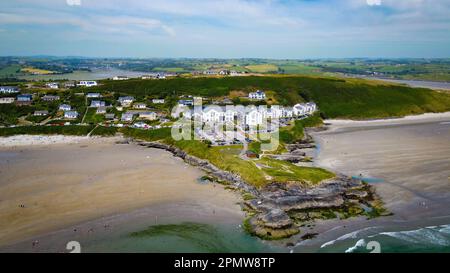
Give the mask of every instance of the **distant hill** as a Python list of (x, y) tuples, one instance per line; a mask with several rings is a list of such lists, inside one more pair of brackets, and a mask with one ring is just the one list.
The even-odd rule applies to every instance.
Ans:
[(162, 97), (185, 95), (194, 95), (208, 97), (216, 97), (227, 96), (232, 91), (241, 91), (248, 92), (260, 89), (267, 91), (274, 91), (276, 100), (282, 105), (291, 105), (303, 101), (313, 101), (318, 104), (324, 117), (329, 118), (369, 119), (374, 118), (396, 117), (431, 112), (439, 112), (450, 111), (450, 94), (429, 90), (356, 79), (321, 78), (304, 76), (248, 76), (250, 77), (200, 78), (176, 78), (164, 80), (140, 80), (136, 79), (122, 82), (112, 81), (102, 81), (103, 85), (88, 91), (100, 90), (113, 91), (117, 93), (133, 95), (139, 97), (149, 96)]

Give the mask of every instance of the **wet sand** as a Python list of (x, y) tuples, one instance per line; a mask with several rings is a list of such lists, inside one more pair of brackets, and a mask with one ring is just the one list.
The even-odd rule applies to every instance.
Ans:
[(163, 151), (132, 145), (115, 144), (116, 139), (94, 139), (87, 142), (66, 144), (41, 145), (22, 147), (0, 147), (0, 154), (0, 247), (0, 251), (35, 251), (30, 243), (38, 238), (46, 238), (40, 241), (41, 251), (60, 251), (65, 242), (74, 238), (85, 239), (95, 232), (100, 239), (103, 235), (99, 232), (109, 232), (117, 224), (136, 226), (167, 222), (180, 221), (221, 222), (238, 225), (243, 219), (243, 213), (238, 204), (240, 198), (238, 194), (225, 190), (219, 185), (208, 184), (204, 185), (196, 181), (204, 173)]
[(316, 239), (303, 242), (295, 250), (299, 252), (317, 251), (322, 244), (336, 239), (341, 236), (355, 237), (359, 234), (384, 231), (406, 230), (435, 225), (445, 225), (450, 223), (450, 115), (446, 114), (429, 115), (399, 119), (375, 121), (329, 121), (329, 130), (312, 134), (319, 146), (316, 157), (316, 165), (322, 167), (351, 176), (362, 176), (368, 178), (376, 178), (373, 183), (377, 192), (381, 196), (387, 207), (395, 215), (369, 220), (363, 218), (340, 221), (330, 221), (318, 222), (311, 231), (321, 233)]

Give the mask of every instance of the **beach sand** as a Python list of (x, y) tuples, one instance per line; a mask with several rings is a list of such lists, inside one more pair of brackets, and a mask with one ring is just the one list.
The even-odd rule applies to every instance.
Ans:
[[(220, 185), (210, 184), (203, 185), (196, 181), (204, 173), (166, 152), (133, 145), (114, 144), (117, 138), (105, 139), (81, 139), (63, 140), (64, 144), (40, 145), (47, 144), (47, 140), (32, 146), (11, 145), (0, 148), (0, 220), (0, 251), (31, 251), (31, 240), (42, 235), (50, 241), (64, 240), (74, 237), (65, 231), (58, 231), (92, 221), (100, 219), (115, 219), (120, 222), (141, 220), (143, 224), (155, 223), (156, 219), (195, 221), (211, 222), (220, 221), (236, 224), (241, 223), (244, 216), (238, 204), (240, 198), (238, 194), (225, 190)], [(121, 216), (144, 208), (147, 212), (140, 216)], [(93, 225), (104, 224), (102, 220)]]
[(442, 114), (429, 114), (399, 119), (367, 121), (326, 121), (329, 128), (325, 131), (313, 133), (314, 138), (319, 146), (315, 160), (315, 165), (351, 176), (362, 176), (373, 180), (372, 184), (385, 203), (385, 207), (395, 215), (368, 220), (364, 217), (356, 219), (320, 221), (308, 232), (319, 233), (316, 239), (303, 242), (296, 248), (297, 252), (317, 251), (320, 246), (341, 236), (355, 239), (358, 234), (389, 231), (410, 230), (436, 225), (448, 225), (450, 221), (450, 113)]

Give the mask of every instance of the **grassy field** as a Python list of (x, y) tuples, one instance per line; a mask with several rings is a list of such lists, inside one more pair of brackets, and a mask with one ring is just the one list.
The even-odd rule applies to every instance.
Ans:
[(373, 81), (354, 79), (325, 78), (304, 76), (250, 76), (248, 77), (207, 78), (177, 78), (158, 81), (131, 80), (124, 82), (103, 81), (103, 86), (89, 89), (93, 92), (106, 90), (123, 94), (127, 94), (142, 98), (149, 96), (173, 97), (181, 95), (195, 95), (207, 97), (218, 97), (227, 96), (232, 92), (240, 91), (245, 94), (256, 89), (269, 90), (274, 92), (274, 98), (282, 105), (291, 105), (304, 101), (315, 101), (326, 118), (372, 119), (376, 118), (397, 117), (428, 112), (439, 112), (450, 111), (450, 95), (426, 89), (411, 88), (392, 84), (378, 84)]
[(15, 77), (18, 72), (20, 72), (21, 66), (19, 65), (11, 65), (0, 69), (0, 78), (11, 78)]
[(4, 137), (16, 135), (67, 135), (84, 136), (88, 134), (95, 126), (78, 126), (72, 125), (74, 126), (27, 126), (8, 128), (0, 128), (0, 137)]
[(21, 68), (21, 72), (30, 74), (39, 75), (45, 75), (54, 74), (54, 71), (46, 70), (31, 67)]
[(257, 64), (255, 65), (251, 65), (245, 66), (246, 69), (251, 72), (258, 73), (263, 73), (274, 72), (278, 71), (278, 66), (271, 64)]

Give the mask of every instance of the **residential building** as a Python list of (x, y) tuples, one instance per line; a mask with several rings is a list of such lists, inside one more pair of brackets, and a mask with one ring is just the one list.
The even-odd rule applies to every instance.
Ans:
[(129, 122), (133, 121), (134, 115), (134, 113), (128, 112), (123, 114), (122, 115), (121, 120), (125, 122)]
[(127, 107), (131, 105), (134, 101), (135, 100), (134, 97), (130, 96), (127, 96), (123, 97), (119, 97), (118, 102), (119, 100), (119, 102), (122, 106)]
[(129, 80), (129, 78), (125, 76), (116, 76), (112, 78), (114, 79), (112, 80), (116, 81)]
[(46, 116), (50, 113), (46, 110), (41, 110), (43, 111), (36, 111), (34, 112), (34, 116)]
[(62, 111), (71, 111), (71, 106), (67, 104), (62, 104), (59, 106), (59, 110)]
[(86, 97), (89, 98), (100, 98), (103, 96), (99, 93), (87, 93)]
[(193, 106), (193, 100), (179, 100), (178, 103), (179, 105), (188, 106)]
[(69, 119), (74, 119), (78, 118), (78, 112), (76, 111), (68, 111), (64, 113), (64, 118)]
[(59, 84), (54, 82), (50, 83), (47, 83), (46, 86), (51, 89), (57, 89), (59, 88)]
[(158, 118), (157, 114), (154, 112), (143, 112), (139, 113), (139, 118), (142, 119), (151, 120), (149, 121), (157, 120)]
[(46, 95), (42, 97), (42, 100), (45, 101), (55, 101), (60, 100), (60, 97), (59, 96), (51, 95)]
[(146, 109), (147, 107), (148, 106), (144, 103), (134, 103), (133, 106), (133, 108), (138, 109)]
[(246, 125), (251, 126), (255, 126), (259, 125), (263, 123), (263, 114), (262, 112), (257, 109), (259, 108), (254, 107), (252, 110), (247, 113), (245, 117), (245, 121)]
[(14, 102), (15, 100), (15, 98), (11, 97), (2, 97), (4, 98), (0, 98), (0, 104), (10, 104)]
[(152, 102), (154, 104), (164, 104), (165, 102), (165, 100), (163, 99), (153, 99)]
[(110, 114), (105, 114), (105, 118), (110, 120), (115, 119), (115, 115), (112, 113), (108, 113)]
[(22, 94), (17, 96), (17, 101), (20, 102), (31, 102), (33, 98), (31, 94)]
[(73, 81), (67, 81), (69, 82), (65, 82), (64, 85), (65, 88), (72, 88), (76, 87), (76, 83)]
[(78, 86), (87, 87), (91, 87), (96, 86), (98, 85), (96, 81), (80, 81), (78, 84)]
[(96, 113), (97, 114), (106, 114), (107, 110), (108, 109), (104, 106), (101, 106), (97, 108)]
[(264, 92), (260, 90), (255, 91), (257, 92), (253, 92), (249, 93), (249, 98), (251, 99), (262, 100), (266, 99), (266, 95), (265, 92)]
[(0, 93), (6, 94), (19, 93), (20, 91), (21, 90), (17, 87), (13, 86), (0, 86)]
[(104, 101), (95, 100), (91, 101), (90, 107), (98, 108), (99, 107), (105, 107), (106, 105), (105, 101)]

